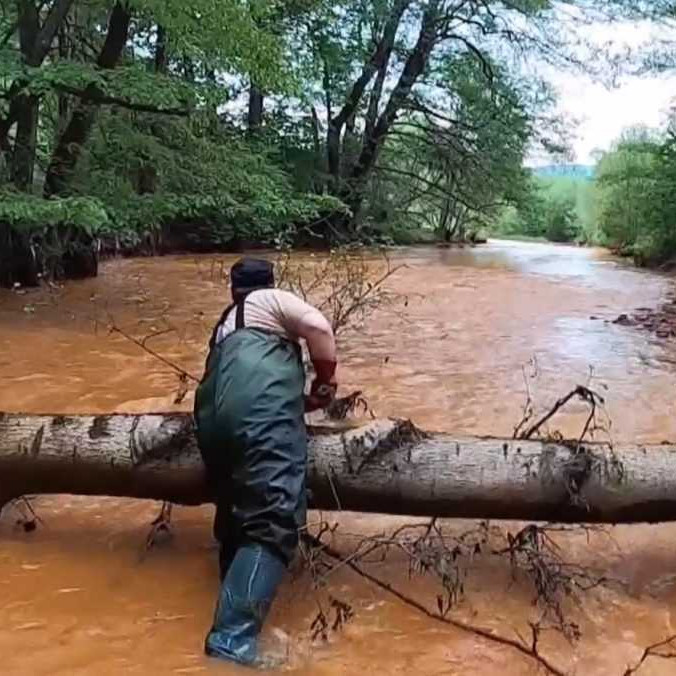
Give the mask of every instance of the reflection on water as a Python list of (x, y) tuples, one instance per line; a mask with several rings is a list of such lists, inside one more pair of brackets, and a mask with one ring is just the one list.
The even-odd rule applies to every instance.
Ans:
[[(533, 397), (544, 406), (572, 386), (589, 379), (606, 394), (615, 440), (659, 441), (676, 438), (674, 349), (637, 331), (607, 323), (622, 312), (658, 304), (670, 285), (670, 279), (630, 268), (599, 251), (548, 245), (495, 242), (472, 249), (401, 249), (393, 257), (408, 266), (391, 279), (391, 289), (409, 296), (409, 307), (376, 313), (361, 332), (343, 336), (340, 386), (363, 389), (378, 415), (409, 415), (422, 427), (468, 434), (511, 434), (525, 400), (524, 365)], [(31, 536), (13, 528), (11, 514), (0, 520), (0, 649), (4, 674), (237, 673), (235, 669), (209, 664), (201, 655), (201, 641), (211, 618), (216, 576), (208, 508), (178, 510), (175, 539), (167, 547), (144, 555), (141, 549), (156, 505), (135, 501), (45, 496), (37, 501), (46, 525)], [(234, 258), (205, 256), (107, 262), (99, 279), (67, 284), (64, 289), (23, 293), (0, 292), (0, 410), (35, 412), (171, 411), (177, 379), (170, 371), (119, 335), (107, 332), (110, 322), (137, 336), (158, 333), (149, 345), (194, 374), (200, 375), (208, 333), (226, 301), (220, 270)], [(355, 604), (356, 619), (327, 646), (310, 646), (308, 628), (318, 608), (307, 577), (299, 573), (284, 588), (270, 623), (279, 640), (286, 636), (296, 674), (354, 674), (363, 669), (389, 674), (535, 673), (533, 665), (514, 652), (425, 619), (343, 569), (329, 579), (328, 592)], [(566, 552), (591, 559), (628, 583), (630, 589), (595, 593), (578, 612), (585, 638), (575, 651), (551, 638), (545, 644), (552, 659), (583, 674), (620, 674), (642, 646), (672, 633), (671, 608), (676, 597), (676, 559), (673, 526), (616, 528), (612, 547), (602, 538), (565, 540)], [(526, 586), (512, 585), (504, 564), (478, 562), (457, 615), (512, 636), (514, 627), (526, 632), (533, 596)], [(405, 566), (394, 558), (375, 570), (434, 605), (435, 588), (428, 580), (406, 580)], [(380, 531), (401, 520), (334, 514), (342, 532)], [(574, 409), (558, 423), (564, 433), (578, 431), (580, 411)], [(644, 674), (674, 673), (673, 663), (650, 663)], [(177, 408), (190, 409), (190, 398)]]

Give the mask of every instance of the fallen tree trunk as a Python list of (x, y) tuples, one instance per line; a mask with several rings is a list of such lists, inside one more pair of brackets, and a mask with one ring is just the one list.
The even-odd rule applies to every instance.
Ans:
[[(676, 520), (676, 448), (672, 446), (626, 446), (612, 451), (602, 445), (468, 438), (424, 434), (405, 421), (381, 420), (356, 428), (341, 431), (328, 428), (311, 428), (308, 479), (312, 506), (322, 509), (449, 517), (571, 522), (648, 522)], [(83, 416), (28, 416), (0, 414), (0, 504), (21, 495), (46, 493), (61, 494), (104, 495), (165, 500), (192, 506), (209, 501), (201, 460), (195, 442), (191, 416), (178, 414)]]

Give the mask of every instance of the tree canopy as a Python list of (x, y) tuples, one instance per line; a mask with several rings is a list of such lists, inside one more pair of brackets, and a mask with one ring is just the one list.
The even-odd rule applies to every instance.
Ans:
[[(553, 95), (524, 65), (535, 60), (563, 67), (581, 67), (581, 45), (558, 7), (547, 0), (189, 0), (0, 0), (0, 282), (35, 283), (41, 275), (66, 276), (95, 273), (98, 252), (118, 251), (208, 249), (237, 246), (248, 242), (322, 244), (415, 239), (424, 231), (449, 239), (466, 237), (531, 196), (531, 182), (522, 162), (535, 143), (554, 150), (566, 145), (552, 114)], [(624, 0), (569, 1), (579, 16), (590, 11), (639, 16), (650, 8)]]

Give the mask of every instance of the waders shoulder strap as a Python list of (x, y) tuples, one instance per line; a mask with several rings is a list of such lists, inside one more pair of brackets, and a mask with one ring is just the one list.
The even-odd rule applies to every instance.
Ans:
[(236, 313), (235, 330), (237, 330), (245, 328), (244, 313), (244, 304), (247, 297), (243, 297), (236, 305)]
[(244, 313), (244, 306), (246, 299), (246, 295), (238, 300), (239, 301), (228, 306), (224, 311), (214, 327), (209, 343), (209, 349), (211, 350), (216, 344), (216, 340), (220, 326), (226, 321), (231, 311), (236, 310), (235, 325), (235, 330), (245, 328)]

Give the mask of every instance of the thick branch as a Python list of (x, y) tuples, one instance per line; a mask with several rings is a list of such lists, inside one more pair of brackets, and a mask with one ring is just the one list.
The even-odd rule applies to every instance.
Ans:
[(336, 179), (340, 174), (340, 139), (344, 125), (356, 112), (363, 95), (368, 85), (378, 70), (386, 64), (390, 57), (401, 20), (412, 0), (397, 0), (385, 25), (382, 36), (375, 49), (370, 59), (353, 85), (340, 111), (334, 116), (329, 118), (327, 140), (329, 173)]
[(36, 38), (30, 53), (29, 65), (38, 67), (44, 60), (48, 54), (54, 39), (61, 27), (73, 3), (73, 0), (56, 0)]
[(361, 205), (361, 190), (364, 179), (367, 178), (373, 167), (377, 157), (380, 145), (392, 126), (399, 112), (408, 98), (412, 88), (426, 67), (436, 39), (435, 21), (437, 16), (438, 2), (431, 2), (424, 12), (420, 32), (415, 46), (407, 60), (402, 73), (388, 101), (384, 111), (380, 116), (370, 136), (366, 138), (359, 158), (352, 172), (351, 183), (354, 193), (352, 206), (354, 213), (358, 212)]
[(62, 93), (77, 97), (85, 104), (106, 105), (113, 105), (137, 112), (175, 116), (187, 116), (190, 112), (184, 108), (162, 108), (149, 104), (145, 104), (138, 102), (134, 102), (118, 97), (108, 95), (97, 89), (88, 89), (82, 90), (61, 84), (57, 84), (54, 89)]
[(392, 51), (397, 31), (404, 13), (410, 3), (410, 0), (397, 0), (384, 29), (382, 37), (376, 46), (375, 50), (359, 77), (354, 83), (340, 112), (332, 119), (332, 123), (337, 127), (341, 128), (354, 113), (368, 84), (376, 73), (388, 60)]

